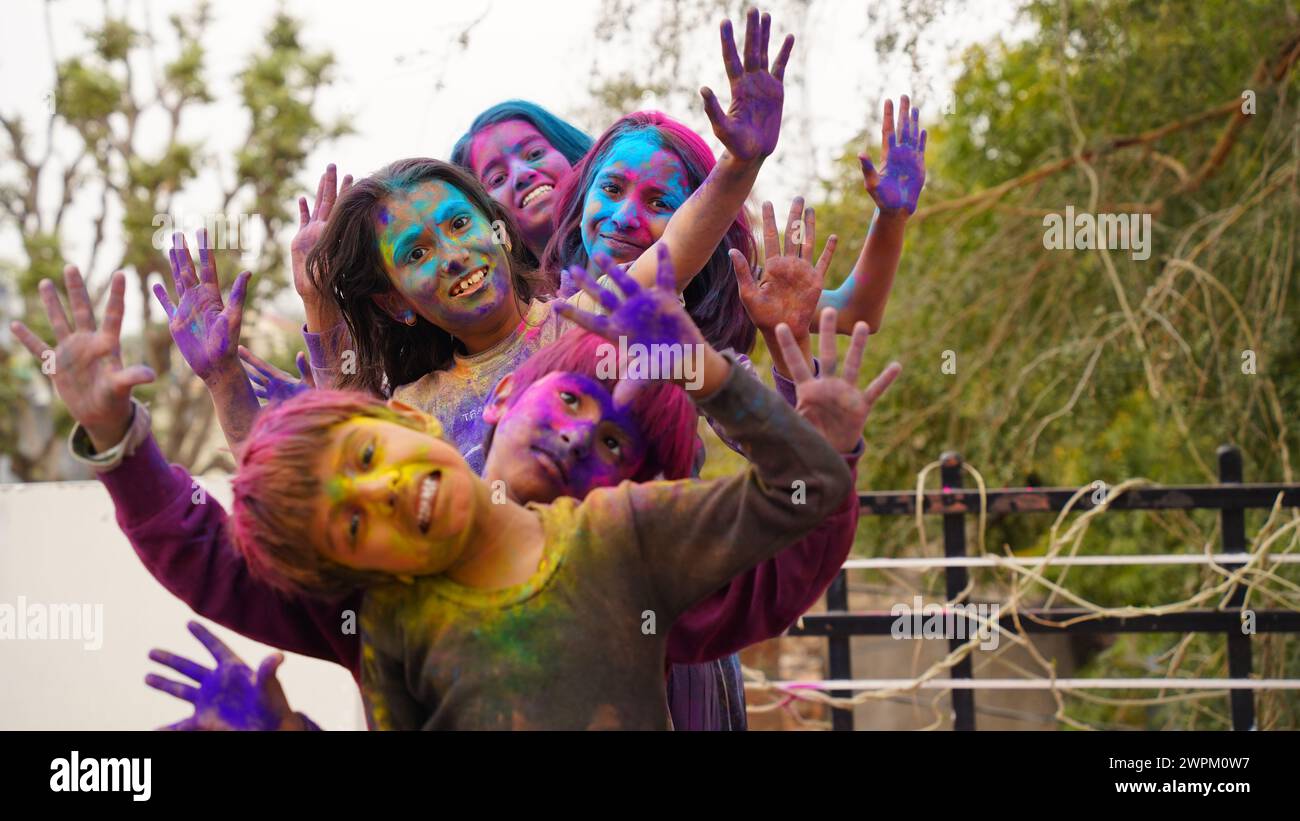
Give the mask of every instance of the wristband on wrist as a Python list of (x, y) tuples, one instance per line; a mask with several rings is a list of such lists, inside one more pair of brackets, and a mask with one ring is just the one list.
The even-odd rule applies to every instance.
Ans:
[(97, 472), (108, 472), (119, 466), (124, 459), (134, 454), (140, 445), (148, 438), (151, 427), (149, 411), (145, 405), (132, 397), (132, 417), (127, 430), (121, 441), (102, 453), (97, 453), (85, 428), (79, 423), (75, 425), (69, 436), (69, 450), (74, 460), (89, 466)]

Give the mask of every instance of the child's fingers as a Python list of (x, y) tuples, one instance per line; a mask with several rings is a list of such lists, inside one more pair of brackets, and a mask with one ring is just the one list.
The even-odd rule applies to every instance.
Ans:
[(153, 370), (146, 365), (138, 364), (121, 369), (110, 376), (110, 384), (115, 393), (122, 394), (128, 394), (133, 387), (153, 382), (156, 376)]
[(906, 94), (902, 94), (900, 98), (898, 126), (901, 132), (898, 136), (900, 142), (907, 143), (910, 131), (910, 97)]
[(117, 270), (111, 277), (108, 296), (105, 306), (102, 333), (116, 342), (120, 336), (120, 331), (124, 313), (125, 273)]
[(877, 401), (901, 373), (902, 368), (899, 362), (891, 362), (872, 382), (864, 391), (864, 396), (867, 406), (868, 415)]
[[(187, 242), (182, 232), (177, 232), (172, 235), (176, 256), (176, 272), (186, 289), (196, 287), (199, 281), (191, 253), (188, 248)], [(178, 296), (182, 293), (178, 289)]]
[(324, 191), (326, 186), (326, 182), (329, 176), (332, 165), (329, 165), (318, 181), (318, 187), (315, 196), (311, 212), (314, 218), (319, 219), (320, 210), (324, 196)]
[(242, 323), (242, 317), (246, 296), (248, 283), (252, 275), (250, 271), (243, 271), (237, 278), (231, 290), (228, 303), (223, 312), (226, 316), (234, 339), (237, 340)]
[(926, 146), (927, 136), (927, 130), (921, 129), (918, 148), (923, 160)]
[(812, 371), (798, 345), (788, 324), (782, 322), (777, 325), (775, 329), (776, 338), (792, 381), (797, 385), (808, 381), (814, 378)]
[(785, 70), (795, 42), (795, 36), (789, 33), (785, 38), (776, 59), (772, 65), (771, 74), (778, 80), (783, 82)]
[(773, 204), (769, 201), (765, 201), (762, 205), (764, 258), (769, 260), (781, 254), (781, 247), (775, 219)]
[(823, 310), (820, 317), (819, 332), (819, 355), (821, 371), (823, 378), (835, 375), (838, 355), (835, 337), (837, 314), (836, 309), (828, 307)]
[(353, 176), (349, 174), (344, 176), (343, 180), (339, 188), (338, 197), (340, 200), (343, 196), (350, 188), (353, 183)]
[(307, 202), (305, 197), (300, 196), (298, 200), (300, 224), (300, 228), (305, 226), (310, 220), (310, 214)]
[(911, 139), (911, 144), (916, 145), (919, 140), (920, 129), (919, 124), (919, 107), (914, 107), (912, 110), (911, 125), (909, 131), (909, 135)]
[(845, 357), (843, 379), (851, 384), (856, 384), (861, 364), (870, 333), (868, 324), (859, 320), (854, 326), (849, 348)]
[(92, 332), (96, 330), (96, 326), (93, 311), (84, 281), (79, 270), (76, 266), (67, 266), (64, 271), (65, 287), (76, 330), (87, 332)]
[(720, 26), (720, 38), (724, 65), (728, 78), (732, 80), (739, 78), (742, 73), (742, 64), (735, 42), (732, 22), (728, 19), (723, 21)]
[[(801, 256), (800, 248), (803, 239), (801, 230), (797, 227), (804, 208), (804, 202), (802, 197), (796, 197), (792, 202), (787, 217), (787, 221), (785, 229), (785, 235), (784, 256)], [(801, 242), (794, 242), (797, 238)]]
[(47, 316), (55, 335), (56, 341), (61, 342), (70, 332), (67, 317), (57, 293), (56, 287), (50, 279), (43, 279), (39, 285), (39, 294), (46, 311)]
[(189, 621), (187, 626), (191, 633), (204, 645), (219, 664), (237, 665), (243, 663), (229, 647), (197, 621)]
[[(657, 250), (656, 286), (659, 290), (673, 294), (676, 290), (676, 276), (669, 249), (664, 243), (658, 242)], [(635, 284), (629, 275), (623, 272), (623, 277)], [(619, 286), (623, 287), (621, 279)], [(627, 294), (626, 287), (623, 288)]]
[(197, 703), (199, 692), (198, 688), (166, 679), (154, 674), (147, 674), (144, 682), (149, 686), (183, 700), (193, 703)]
[[(593, 261), (607, 277), (619, 287), (624, 299), (628, 298), (640, 290), (640, 286), (627, 272), (625, 267), (617, 264), (609, 257), (602, 253), (596, 256)], [(668, 250), (662, 243), (656, 243), (657, 253)], [(659, 256), (656, 261), (661, 260), (663, 256)]]
[(801, 246), (801, 258), (806, 262), (812, 265), (812, 259), (815, 248), (816, 235), (815, 208), (809, 207), (804, 210), (803, 221), (804, 229)]
[(164, 287), (161, 283), (155, 283), (152, 290), (161, 307), (166, 317), (171, 320), (175, 312), (175, 308), (170, 299)]
[(580, 327), (592, 332), (607, 339), (616, 339), (616, 335), (612, 331), (607, 317), (586, 312), (574, 306), (568, 302), (561, 301), (556, 304), (554, 309), (562, 316)]
[(700, 92), (703, 99), (706, 114), (716, 134), (720, 134), (725, 128), (725, 114), (714, 92), (709, 87), (701, 87)]
[(828, 238), (821, 254), (814, 268), (820, 278), (823, 282), (836, 249), (838, 241), (837, 235), (832, 234)]
[(322, 221), (327, 221), (337, 195), (337, 166), (331, 162), (327, 167), (323, 184), (322, 201), (318, 218)]
[(160, 649), (151, 649), (148, 654), (148, 658), (166, 666), (181, 674), (201, 683), (212, 671), (193, 661)]
[(860, 154), (859, 159), (864, 180), (864, 185), (869, 192), (874, 190), (879, 185), (879, 175), (872, 162), (869, 156)]
[(572, 266), (569, 270), (572, 277), (578, 284), (582, 291), (592, 298), (607, 311), (613, 312), (620, 303), (620, 299), (602, 285), (584, 269), (579, 266)]
[(15, 320), (10, 323), (11, 331), (34, 357), (41, 358), (45, 351), (52, 349), (21, 321)]
[(265, 398), (263, 393), (268, 383), (268, 376), (246, 361), (240, 362), (245, 373), (253, 387), (260, 397)]
[(770, 39), (770, 29), (771, 21), (769, 13), (764, 12), (761, 16), (760, 21), (759, 52), (759, 68), (763, 70), (767, 70), (769, 63), (769, 58), (768, 51)]
[(733, 248), (729, 250), (729, 255), (737, 282), (738, 289), (743, 302), (751, 297), (756, 289), (753, 273), (741, 250)]
[(759, 42), (758, 44), (760, 24), (757, 8), (750, 8), (746, 15), (746, 24), (742, 49), (744, 70), (749, 71), (758, 70)]
[(276, 675), (278, 669), (285, 659), (283, 653), (277, 652), (266, 657), (260, 664), (256, 673), (256, 683), (259, 690), (265, 691), (274, 686), (278, 686)]
[(887, 152), (891, 139), (895, 133), (894, 108), (892, 99), (885, 99), (883, 114), (881, 144), (882, 152)]
[(218, 279), (215, 264), (209, 243), (206, 229), (201, 228), (196, 233), (200, 258), (199, 271), (199, 282), (219, 287)]

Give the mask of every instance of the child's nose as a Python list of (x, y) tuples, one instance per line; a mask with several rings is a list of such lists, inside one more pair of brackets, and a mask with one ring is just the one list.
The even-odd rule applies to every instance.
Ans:
[(590, 449), (594, 426), (588, 423), (575, 422), (568, 425), (559, 431), (559, 436), (566, 449), (577, 459), (585, 458)]
[(640, 221), (639, 210), (635, 202), (630, 198), (623, 201), (615, 212), (613, 219), (616, 225), (620, 226), (625, 229), (634, 229), (640, 226)]
[(401, 473), (396, 470), (365, 474), (357, 477), (353, 484), (354, 492), (360, 500), (372, 503), (390, 505), (395, 506), (397, 499), (397, 490), (401, 482)]

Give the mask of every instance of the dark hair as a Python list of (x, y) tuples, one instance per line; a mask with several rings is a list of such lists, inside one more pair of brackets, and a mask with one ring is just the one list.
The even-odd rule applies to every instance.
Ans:
[(400, 190), (429, 180), (441, 180), (460, 190), (489, 221), (501, 221), (510, 240), (509, 262), (515, 297), (527, 303), (545, 288), (530, 261), (532, 257), (507, 210), (491, 198), (472, 174), (455, 165), (433, 159), (416, 158), (397, 161), (351, 186), (336, 204), (321, 237), (307, 258), (307, 270), (317, 287), (335, 301), (346, 322), (355, 348), (356, 360), (354, 372), (341, 374), (336, 387), (382, 393), (385, 382), (393, 388), (449, 366), (457, 343), (451, 334), (417, 315), (416, 324), (411, 327), (393, 319), (374, 302), (373, 297), (394, 290), (381, 258), (375, 224), (384, 200)]
[(475, 135), (487, 127), (509, 121), (522, 121), (530, 124), (560, 153), (572, 164), (576, 164), (592, 146), (592, 138), (574, 126), (534, 103), (524, 100), (514, 99), (499, 103), (483, 111), (475, 118), (467, 132), (459, 138), (452, 150), (451, 162), (470, 170), (470, 146)]
[[(697, 410), (685, 391), (676, 385), (664, 382), (655, 382), (646, 386), (635, 395), (629, 409), (647, 446), (646, 458), (637, 473), (629, 478), (637, 482), (650, 481), (659, 476), (672, 480), (692, 477), (697, 444)], [(609, 344), (603, 337), (581, 329), (571, 329), (554, 342), (539, 349), (514, 372), (510, 395), (506, 401), (506, 408), (512, 407), (532, 384), (551, 373), (565, 372), (586, 376), (598, 382), (612, 394), (618, 380), (598, 373), (600, 346)], [(496, 425), (488, 428), (484, 443), (484, 453), (490, 451)]]
[[(689, 128), (658, 111), (628, 113), (601, 135), (567, 180), (558, 190), (553, 215), (555, 230), (542, 258), (542, 268), (550, 277), (573, 265), (589, 267), (581, 232), (585, 196), (617, 140), (626, 135), (649, 131), (656, 135), (662, 146), (674, 152), (684, 165), (692, 192), (698, 188), (716, 164), (715, 158), (705, 142)], [(735, 282), (728, 251), (733, 248), (741, 251), (753, 267), (756, 263), (756, 249), (748, 217), (742, 209), (705, 265), (684, 291), (686, 308), (707, 341), (718, 349), (730, 348), (740, 353), (750, 353), (755, 342), (756, 330), (743, 307)]]

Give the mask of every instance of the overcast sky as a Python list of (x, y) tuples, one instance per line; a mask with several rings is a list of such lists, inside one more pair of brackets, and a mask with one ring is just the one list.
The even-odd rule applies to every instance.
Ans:
[[(358, 133), (314, 152), (300, 183), (312, 187), (325, 162), (336, 161), (342, 172), (364, 175), (398, 158), (420, 155), (446, 158), (454, 141), (482, 108), (513, 96), (533, 100), (564, 116), (576, 116), (585, 106), (595, 45), (592, 35), (600, 0), (571, 0), (548, 5), (532, 0), (457, 0), (450, 2), (371, 0), (362, 3), (290, 0), (283, 5), (305, 23), (303, 35), (309, 48), (333, 50), (338, 62), (337, 79), (320, 97), (318, 111), (327, 118), (348, 114)], [(808, 59), (796, 76), (788, 75), (787, 109), (805, 103), (813, 114), (811, 134), (783, 138), (782, 149), (801, 139), (812, 150), (782, 159), (781, 147), (766, 165), (754, 193), (780, 203), (805, 190), (814, 171), (829, 173), (830, 158), (879, 111), (880, 95), (863, 90), (884, 89), (895, 95), (922, 84), (923, 125), (936, 119), (945, 103), (961, 46), (1013, 30), (1012, 0), (979, 0), (942, 19), (919, 56), (925, 78), (912, 78), (906, 54), (879, 65), (867, 32), (865, 2), (817, 3), (807, 32), (797, 32)], [(247, 0), (214, 3), (206, 66), (216, 103), (185, 121), (182, 138), (201, 141), (218, 156), (228, 156), (246, 127), (235, 94), (235, 75), (260, 42), (276, 4)], [(5, 3), (5, 24), (0, 30), (0, 110), (40, 123), (48, 110), (53, 74), (41, 0), (11, 0)], [(85, 50), (81, 21), (101, 19), (102, 0), (58, 0), (53, 9), (53, 47), (58, 58)], [(137, 28), (151, 20), (165, 59), (175, 51), (167, 16), (192, 8), (191, 0), (108, 0), (111, 8), (125, 8)], [(65, 239), (73, 262), (87, 245), (89, 202), (65, 221)], [(728, 97), (715, 35), (710, 34), (709, 74), (689, 82), (713, 87), (725, 103)], [(178, 204), (201, 212), (217, 190), (215, 172)], [(668, 110), (697, 128), (717, 147), (698, 104), (690, 111)], [(476, 21), (467, 49), (461, 50), (449, 35)], [(17, 259), (17, 236), (0, 235), (0, 255)], [(788, 30), (779, 17), (774, 20), (774, 38)]]

